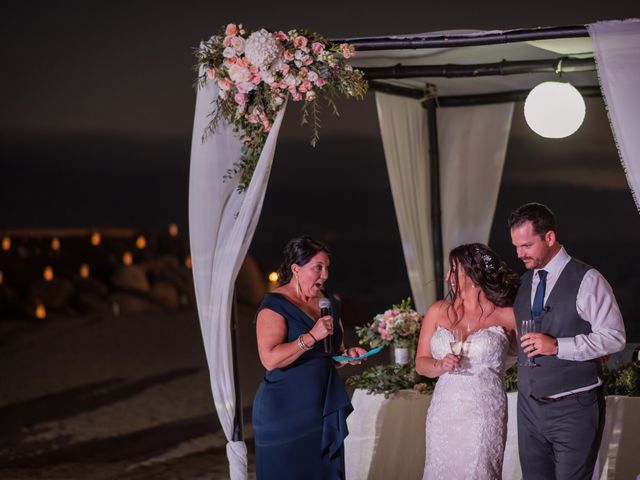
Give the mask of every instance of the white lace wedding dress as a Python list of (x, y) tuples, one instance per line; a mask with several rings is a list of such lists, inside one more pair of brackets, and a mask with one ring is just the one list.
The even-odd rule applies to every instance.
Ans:
[[(509, 339), (501, 326), (493, 326), (473, 332), (468, 338), (468, 350), (461, 363), (462, 374), (445, 373), (438, 379), (428, 412), (426, 427), (426, 459), (423, 480), (445, 479), (450, 480), (488, 480), (501, 478), (503, 457), (507, 427), (507, 400), (502, 378), (509, 350)], [(452, 332), (439, 326), (431, 338), (432, 357), (440, 359), (451, 351)]]

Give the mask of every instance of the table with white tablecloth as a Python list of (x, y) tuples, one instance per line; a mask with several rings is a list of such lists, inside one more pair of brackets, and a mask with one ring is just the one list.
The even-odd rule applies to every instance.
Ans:
[[(409, 480), (422, 478), (425, 456), (425, 428), (426, 416), (431, 396), (420, 394), (412, 390), (404, 390), (391, 395), (387, 400), (380, 394), (370, 395), (364, 390), (356, 389), (352, 399), (354, 411), (348, 418), (349, 435), (345, 441), (346, 470), (347, 480), (379, 480), (396, 479)], [(640, 456), (638, 446), (640, 439), (640, 397), (608, 396), (607, 401), (607, 412), (604, 433), (593, 480), (634, 479), (640, 476)], [(508, 396), (508, 429), (502, 477), (506, 480), (521, 480), (522, 476), (518, 456), (516, 410), (517, 392), (509, 392)]]

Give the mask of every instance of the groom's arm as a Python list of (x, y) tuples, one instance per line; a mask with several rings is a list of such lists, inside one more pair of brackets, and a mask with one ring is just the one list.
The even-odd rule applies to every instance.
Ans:
[(614, 353), (623, 349), (625, 345), (625, 330), (622, 316), (611, 287), (604, 277), (596, 269), (591, 269), (584, 276), (578, 292), (576, 304), (577, 311), (580, 317), (591, 324), (592, 333), (583, 334), (572, 337), (558, 338), (558, 358), (568, 360), (583, 361), (605, 356)]

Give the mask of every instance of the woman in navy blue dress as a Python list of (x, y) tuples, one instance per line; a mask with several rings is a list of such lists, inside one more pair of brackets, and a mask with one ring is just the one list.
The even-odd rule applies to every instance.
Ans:
[[(281, 286), (266, 296), (259, 309), (256, 319), (257, 342), (260, 359), (267, 372), (257, 391), (253, 406), (253, 426), (256, 454), (256, 471), (258, 479), (324, 480), (345, 478), (343, 441), (347, 434), (346, 419), (353, 409), (343, 384), (336, 370), (337, 363), (330, 357), (343, 351), (339, 301), (329, 295), (331, 306), (330, 315), (320, 316), (319, 300), (326, 297), (324, 284), (328, 277), (330, 254), (326, 246), (308, 237), (298, 237), (290, 241), (285, 248), (285, 257), (279, 271)], [(355, 357), (366, 352), (361, 347), (347, 349), (345, 355)], [(331, 346), (331, 352), (325, 352), (325, 337)]]

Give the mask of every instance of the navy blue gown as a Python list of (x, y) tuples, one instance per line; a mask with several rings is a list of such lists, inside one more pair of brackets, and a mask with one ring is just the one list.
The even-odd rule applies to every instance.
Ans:
[[(267, 372), (257, 391), (253, 404), (253, 414), (252, 418), (256, 455), (256, 473), (259, 480), (273, 479), (284, 480), (324, 480), (345, 478), (343, 442), (348, 433), (346, 419), (353, 409), (343, 383), (336, 370), (330, 354), (324, 352), (322, 339), (289, 366)], [(283, 316), (287, 324), (287, 342), (295, 341), (300, 335), (309, 331), (316, 322), (284, 296), (277, 293), (268, 293), (257, 312), (267, 308)], [(340, 306), (338, 301), (331, 297), (333, 318), (335, 323), (332, 338), (333, 352), (338, 352), (342, 341), (342, 333), (338, 323), (340, 316)]]

